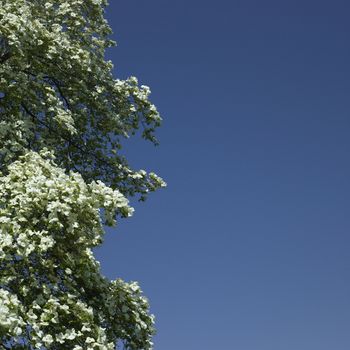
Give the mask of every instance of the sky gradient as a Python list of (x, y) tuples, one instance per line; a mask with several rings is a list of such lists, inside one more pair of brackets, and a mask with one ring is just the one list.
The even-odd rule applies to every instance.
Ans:
[(158, 134), (161, 145), (156, 147), (136, 139), (126, 143), (125, 153), (134, 167), (155, 171), (167, 181), (168, 188), (151, 195), (146, 203), (133, 203), (136, 211), (132, 219), (122, 220), (117, 228), (108, 230), (104, 245), (95, 252), (107, 277), (139, 281), (156, 316), (158, 335), (154, 338), (156, 350), (350, 350), (350, 214), (350, 120), (349, 116), (350, 74), (349, 17), (350, 3), (346, 1), (277, 1), (227, 0), (127, 1), (111, 0), (106, 13), (119, 46), (109, 51), (108, 58), (115, 62), (115, 76), (123, 79), (133, 74), (152, 89), (152, 99), (162, 114), (164, 122)]

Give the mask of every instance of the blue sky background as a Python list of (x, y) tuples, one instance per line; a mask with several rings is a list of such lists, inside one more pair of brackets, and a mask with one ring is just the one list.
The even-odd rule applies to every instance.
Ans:
[(118, 228), (108, 231), (104, 245), (96, 251), (103, 271), (108, 277), (139, 281), (157, 318), (156, 350), (313, 350), (350, 350), (350, 214), (350, 117), (350, 46), (350, 3), (346, 1), (221, 0), (211, 1), (188, 0), (184, 1), (145, 0), (123, 1), (112, 0), (107, 15), (119, 45), (108, 53), (115, 64), (117, 77), (137, 76), (141, 83), (152, 87), (152, 99), (162, 113), (164, 123), (158, 134), (161, 144), (158, 148), (135, 140), (128, 143), (126, 151), (134, 167), (155, 171), (166, 179), (169, 188), (152, 195), (145, 204), (136, 204), (135, 217), (121, 222)]

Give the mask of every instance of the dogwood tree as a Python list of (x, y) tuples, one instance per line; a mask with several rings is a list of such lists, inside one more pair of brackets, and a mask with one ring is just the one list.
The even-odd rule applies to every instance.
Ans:
[(115, 349), (117, 343), (123, 343), (126, 349), (151, 349), (154, 327), (147, 300), (136, 283), (127, 283), (119, 279), (111, 281), (102, 276), (91, 249), (102, 243), (105, 225), (114, 225), (119, 217), (129, 217), (133, 211), (128, 202), (128, 197), (137, 196), (143, 201), (148, 193), (164, 186), (164, 181), (155, 174), (132, 169), (121, 152), (123, 140), (141, 130), (143, 138), (157, 144), (154, 133), (161, 120), (156, 108), (149, 100), (150, 89), (146, 86), (139, 86), (136, 78), (132, 77), (126, 80), (115, 79), (112, 74), (113, 63), (105, 60), (105, 50), (115, 44), (110, 38), (111, 30), (104, 16), (106, 0), (0, 0), (0, 347), (7, 349), (35, 349), (104, 350)]

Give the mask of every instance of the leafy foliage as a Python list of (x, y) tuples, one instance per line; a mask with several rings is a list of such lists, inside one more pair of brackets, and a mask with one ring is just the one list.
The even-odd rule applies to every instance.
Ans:
[(0, 145), (1, 165), (5, 167), (28, 149), (38, 151), (44, 147), (54, 151), (58, 164), (64, 168), (78, 171), (87, 182), (97, 178), (127, 195), (140, 193), (142, 200), (151, 191), (163, 186), (163, 181), (154, 174), (149, 175), (130, 169), (126, 160), (120, 153), (122, 139), (133, 134), (139, 127), (143, 128), (143, 138), (157, 144), (154, 134), (155, 128), (160, 125), (161, 119), (154, 105), (149, 102), (148, 98), (150, 91), (146, 86), (139, 87), (136, 78), (132, 77), (125, 81), (114, 79), (112, 73), (113, 63), (104, 60), (104, 50), (115, 43), (108, 38), (111, 30), (103, 16), (105, 1), (95, 0), (46, 1), (12, 0), (0, 0), (0, 35), (1, 39), (0, 90), (5, 95), (0, 99), (1, 124)]
[(0, 343), (6, 349), (65, 349), (70, 350), (115, 349), (116, 343), (122, 341), (128, 349), (151, 349), (154, 328), (147, 301), (136, 282), (128, 283), (121, 280), (110, 281), (103, 277), (91, 250), (103, 241), (103, 225), (114, 225), (117, 217), (129, 217), (134, 210), (129, 206), (127, 197), (138, 194), (142, 200), (151, 192), (166, 185), (156, 174), (132, 170), (121, 153), (121, 141), (143, 128), (142, 137), (156, 144), (154, 132), (162, 121), (155, 107), (148, 99), (150, 91), (146, 86), (139, 87), (136, 77), (117, 81), (112, 74), (112, 63), (104, 60), (105, 49), (115, 44), (109, 38), (111, 30), (103, 16), (106, 0), (0, 0), (0, 275)]

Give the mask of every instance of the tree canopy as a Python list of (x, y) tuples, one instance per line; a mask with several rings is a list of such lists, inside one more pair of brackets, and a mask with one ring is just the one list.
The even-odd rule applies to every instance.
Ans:
[(114, 79), (112, 72), (113, 64), (105, 59), (105, 50), (115, 44), (109, 37), (112, 32), (103, 15), (106, 1), (96, 0), (45, 1), (41, 0), (0, 0), (0, 90), (2, 94), (0, 101), (1, 123), (0, 127), (1, 157), (1, 165), (3, 169), (21, 154), (30, 149), (36, 151), (46, 148), (54, 151), (57, 163), (63, 168), (79, 172), (86, 181), (98, 179), (128, 195), (140, 194), (143, 199), (148, 192), (160, 187), (164, 184), (155, 174), (136, 171), (130, 168), (125, 158), (120, 153), (122, 139), (135, 133), (137, 129), (142, 128), (142, 137), (156, 144), (154, 129), (160, 125), (161, 119), (156, 108), (149, 100), (150, 89), (146, 86), (139, 87), (135, 76), (125, 80)]
[(102, 275), (91, 249), (102, 242), (104, 233), (103, 225), (114, 225), (118, 217), (129, 217), (133, 212), (127, 198), (136, 195), (143, 201), (149, 192), (166, 185), (156, 174), (132, 169), (121, 152), (123, 140), (141, 129), (143, 138), (157, 145), (154, 133), (162, 121), (157, 109), (149, 100), (150, 89), (146, 86), (139, 86), (136, 77), (120, 80), (114, 78), (112, 72), (113, 64), (105, 59), (105, 50), (115, 44), (110, 38), (111, 30), (104, 16), (106, 0), (0, 0), (0, 344), (6, 349), (65, 349), (70, 350), (115, 349), (117, 342), (122, 342), (127, 349), (151, 349), (155, 323), (148, 304), (137, 283), (126, 283), (120, 279), (110, 281)]

